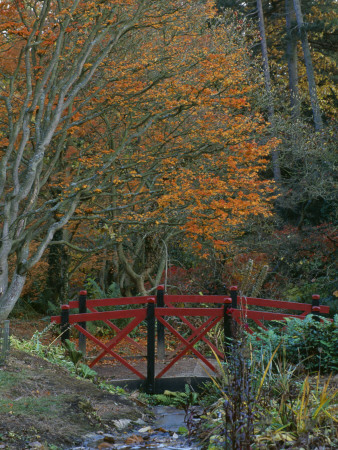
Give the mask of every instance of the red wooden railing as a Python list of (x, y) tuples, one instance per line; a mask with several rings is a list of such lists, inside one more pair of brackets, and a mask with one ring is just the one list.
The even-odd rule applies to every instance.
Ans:
[[(158, 286), (156, 297), (137, 297), (106, 299), (86, 299), (86, 291), (80, 291), (79, 300), (71, 301), (66, 305), (62, 306), (61, 316), (53, 316), (50, 320), (61, 325), (62, 333), (62, 340), (69, 339), (69, 328), (72, 324), (79, 332), (79, 347), (85, 353), (85, 338), (89, 339), (102, 349), (99, 354), (88, 365), (92, 367), (108, 354), (130, 370), (139, 378), (146, 381), (147, 392), (155, 392), (155, 380), (160, 378), (175, 364), (189, 352), (193, 354), (211, 370), (216, 371), (214, 365), (194, 346), (200, 341), (204, 341), (220, 358), (224, 358), (224, 354), (207, 338), (207, 333), (223, 320), (224, 336), (231, 337), (231, 322), (235, 321), (245, 328), (249, 333), (253, 332), (247, 320), (251, 320), (260, 327), (265, 328), (264, 321), (283, 321), (290, 316), (303, 319), (310, 313), (317, 315), (329, 313), (329, 306), (319, 305), (319, 295), (312, 295), (312, 304), (239, 296), (237, 294), (237, 287), (230, 288), (230, 296), (210, 295), (205, 296), (197, 295), (165, 295), (163, 286)], [(147, 359), (147, 374), (142, 373), (118, 353), (117, 347), (122, 341), (126, 341), (133, 347), (144, 354)], [(165, 330), (175, 336), (179, 343), (176, 349), (176, 353), (160, 372), (155, 376), (155, 319), (157, 323), (157, 356), (164, 361), (165, 354)], [(109, 342), (104, 343), (86, 329), (86, 323), (91, 321), (101, 321), (111, 328), (115, 335)], [(146, 319), (147, 325), (147, 347), (141, 345), (128, 335)], [(183, 337), (177, 329), (170, 322), (173, 317), (177, 318), (191, 330), (189, 337)], [(122, 328), (118, 327), (113, 321), (118, 319), (131, 319), (128, 324)], [(192, 322), (192, 317), (204, 317), (205, 321), (200, 326), (195, 326)], [(113, 307), (115, 310), (98, 311), (99, 307)], [(79, 313), (71, 314), (69, 310), (79, 308)], [(270, 310), (253, 310), (252, 307), (266, 308)], [(127, 304), (130, 309), (119, 309)], [(289, 311), (297, 311), (301, 314), (293, 314)]]

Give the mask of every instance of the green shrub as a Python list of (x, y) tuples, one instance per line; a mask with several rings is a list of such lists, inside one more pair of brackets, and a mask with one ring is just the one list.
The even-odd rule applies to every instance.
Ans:
[(270, 357), (273, 350), (280, 344), (280, 352), (284, 351), (288, 362), (294, 364), (301, 364), (305, 370), (312, 372), (320, 371), (322, 373), (338, 372), (338, 315), (335, 316), (333, 322), (323, 318), (321, 322), (317, 321), (315, 317), (310, 314), (303, 320), (296, 318), (290, 318), (286, 319), (286, 323), (278, 323), (266, 330), (262, 330), (253, 334), (250, 338), (251, 344), (254, 350), (254, 357), (260, 360), (264, 359), (266, 362)]
[(89, 277), (86, 281), (85, 286), (86, 289), (88, 294), (88, 298), (117, 298), (121, 297), (121, 293), (118, 285), (114, 282), (108, 287), (107, 291), (101, 288), (99, 284), (93, 279)]
[[(87, 292), (87, 299), (121, 298), (122, 296), (118, 285), (114, 282), (108, 287), (107, 291), (103, 290), (97, 282), (93, 278), (88, 278), (85, 285)], [(110, 336), (115, 332), (108, 325), (101, 321), (93, 321), (91, 322), (87, 322), (87, 330), (92, 334), (96, 336)], [(119, 310), (130, 309), (134, 309), (136, 305), (119, 305), (115, 306), (110, 306), (98, 307), (96, 308), (98, 312), (102, 312)], [(121, 329), (131, 322), (128, 317), (127, 319), (122, 319), (112, 320), (113, 323)], [(135, 329), (128, 335), (133, 336), (133, 332), (135, 333)]]
[(158, 394), (152, 395), (148, 400), (154, 405), (174, 406), (186, 410), (191, 406), (199, 404), (199, 397), (198, 393), (192, 390), (188, 384), (186, 384), (184, 392), (173, 391), (165, 390), (163, 394)]

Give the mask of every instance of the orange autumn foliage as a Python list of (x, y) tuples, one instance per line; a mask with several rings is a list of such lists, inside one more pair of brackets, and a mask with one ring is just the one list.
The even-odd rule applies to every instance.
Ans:
[[(100, 199), (100, 192), (110, 192), (116, 206), (113, 214), (108, 217), (102, 204), (102, 213), (111, 224), (120, 227), (121, 239), (143, 226), (169, 225), (180, 226), (196, 241), (201, 237), (219, 246), (224, 245), (226, 235), (239, 228), (250, 215), (269, 214), (269, 201), (272, 197), (273, 187), (270, 181), (262, 180), (259, 174), (266, 166), (270, 152), (277, 144), (276, 140), (260, 143), (266, 125), (263, 118), (250, 109), (250, 94), (255, 88), (248, 61), (249, 53), (243, 42), (237, 37), (230, 23), (212, 29), (205, 26), (206, 13), (200, 5), (184, 2), (184, 6), (175, 12), (168, 21), (164, 17), (162, 23), (135, 37), (135, 42), (129, 41), (124, 50), (123, 58), (110, 61), (105, 70), (105, 79), (114, 81), (105, 86), (104, 95), (96, 95), (91, 108), (108, 103), (113, 110), (74, 131), (74, 135), (84, 140), (80, 158), (73, 152), (73, 159), (81, 170), (94, 169), (101, 176), (102, 159), (110, 162), (109, 181), (101, 178), (100, 188), (95, 191)], [(136, 136), (129, 141), (127, 151), (119, 153), (119, 144), (128, 131)], [(100, 208), (90, 208), (79, 208), (84, 218), (89, 212), (100, 215)], [(152, 121), (151, 126), (146, 125), (148, 116)], [(63, 186), (67, 193), (68, 184)]]
[[(3, 56), (0, 63), (4, 78), (1, 83), (0, 136), (3, 147), (2, 169), (6, 172), (1, 189), (2, 200), (12, 215), (1, 229), (4, 234), (10, 229), (11, 246), (3, 248), (1, 264), (13, 253), (17, 252), (17, 264), (5, 285), (21, 286), (27, 273), (39, 262), (58, 229), (68, 229), (71, 234), (76, 221), (84, 224), (94, 243), (104, 241), (118, 248), (119, 258), (123, 258), (122, 246), (136, 234), (144, 232), (167, 236), (174, 230), (186, 234), (198, 247), (204, 240), (220, 247), (253, 214), (268, 215), (272, 184), (261, 179), (260, 172), (267, 165), (269, 153), (276, 143), (265, 138), (265, 120), (250, 109), (250, 96), (255, 87), (255, 77), (250, 66), (250, 53), (242, 37), (231, 23), (218, 22), (214, 27), (210, 20), (216, 15), (213, 1), (171, 0), (151, 2), (143, 0), (101, 2), (80, 0), (37, 2), (33, 5), (18, 1), (2, 0), (0, 4), (0, 47)], [(97, 222), (102, 219), (107, 227), (103, 234), (98, 231)], [(145, 277), (149, 275), (151, 263), (147, 260)]]

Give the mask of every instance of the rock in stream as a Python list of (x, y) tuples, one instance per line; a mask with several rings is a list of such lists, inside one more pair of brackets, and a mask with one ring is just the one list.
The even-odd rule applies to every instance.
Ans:
[(160, 406), (155, 406), (153, 410), (155, 418), (151, 426), (142, 420), (138, 420), (135, 427), (135, 423), (128, 419), (121, 419), (113, 421), (117, 433), (111, 434), (100, 432), (96, 433), (92, 433), (84, 437), (83, 445), (77, 447), (73, 447), (72, 450), (95, 450), (100, 449), (131, 450), (144, 449), (187, 450), (197, 450), (201, 448), (197, 443), (190, 442), (187, 436), (187, 432), (184, 420), (185, 412), (172, 407)]

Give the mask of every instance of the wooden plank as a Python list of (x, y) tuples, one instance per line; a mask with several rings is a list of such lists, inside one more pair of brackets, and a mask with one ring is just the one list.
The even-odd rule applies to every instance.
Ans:
[(246, 310), (244, 315), (242, 310), (236, 309), (232, 309), (231, 311), (231, 315), (236, 318), (241, 318), (243, 317), (255, 320), (277, 320), (284, 321), (287, 317), (293, 318), (297, 318), (303, 321), (306, 316), (304, 316), (296, 315), (284, 313), (277, 313), (273, 312), (261, 311)]
[(103, 320), (109, 320), (125, 318), (138, 317), (142, 318), (144, 321), (146, 314), (146, 309), (136, 309), (138, 310), (132, 309), (134, 310), (121, 310), (113, 311), (95, 312), (80, 314), (71, 314), (69, 317), (69, 323), (86, 322)]
[(166, 308), (155, 308), (155, 317), (170, 316), (174, 316), (179, 317), (186, 316), (217, 317), (223, 317), (223, 308), (187, 308), (170, 307)]
[(223, 304), (225, 298), (230, 298), (229, 296), (223, 295), (225, 296), (199, 295), (165, 295), (164, 298), (165, 304), (167, 305), (170, 303), (216, 303)]
[[(86, 304), (89, 307), (112, 306), (128, 305), (147, 304), (149, 301), (149, 296), (147, 297), (131, 297), (103, 299), (87, 299)], [(79, 304), (79, 300), (69, 301), (69, 305), (71, 309), (78, 308)]]
[[(86, 330), (77, 324), (74, 326), (83, 334), (90, 339), (108, 353), (124, 365), (141, 379), (145, 379), (145, 376), (132, 366), (125, 360), (121, 356), (114, 352), (105, 345), (94, 336), (92, 335)], [(93, 362), (89, 364), (89, 367), (93, 367)]]
[[(311, 304), (296, 302), (292, 302), (280, 300), (264, 299), (260, 298), (244, 297), (238, 297), (239, 304), (243, 304), (259, 306), (272, 308), (276, 308), (288, 310), (298, 310), (310, 313), (312, 312), (312, 306)], [(322, 313), (329, 313), (329, 306), (320, 305), (321, 310), (319, 311)]]

